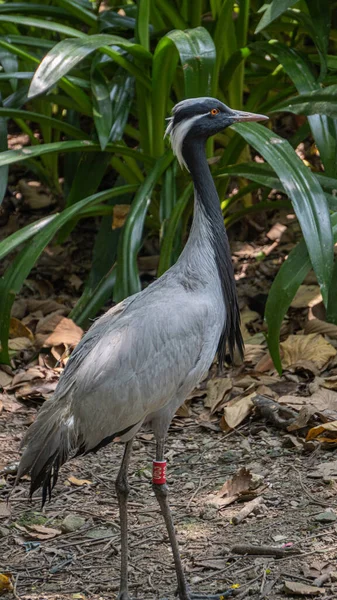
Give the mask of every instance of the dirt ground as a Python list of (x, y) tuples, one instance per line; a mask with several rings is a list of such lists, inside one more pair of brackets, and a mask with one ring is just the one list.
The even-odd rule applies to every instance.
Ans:
[[(319, 516), (336, 507), (336, 490), (319, 476), (320, 466), (334, 461), (333, 452), (319, 450), (309, 454), (286, 448), (285, 435), (267, 426), (263, 420), (257, 419), (228, 434), (205, 429), (199, 425), (203, 407), (202, 402), (197, 400), (193, 404), (192, 416), (187, 419), (175, 419), (167, 443), (168, 475), (171, 503), (184, 565), (191, 588), (206, 593), (231, 592), (239, 597), (284, 599), (284, 581), (313, 585), (319, 577), (326, 592), (319, 596), (324, 600), (337, 598), (337, 523), (317, 520)], [(117, 503), (113, 483), (118, 469), (122, 448), (117, 443), (94, 455), (74, 460), (63, 468), (51, 501), (41, 513), (39, 498), (30, 503), (27, 497), (27, 482), (22, 482), (10, 498), (11, 516), (1, 521), (0, 535), (1, 571), (13, 573), (16, 583), (16, 593), (21, 599), (48, 600), (85, 598), (93, 600), (115, 598), (118, 587), (120, 546)], [(175, 597), (175, 578), (170, 548), (164, 526), (150, 485), (151, 463), (154, 453), (154, 442), (151, 435), (145, 434), (136, 441), (130, 471), (130, 590), (133, 597), (142, 600)], [(242, 508), (240, 501), (219, 510), (212, 503), (212, 494), (242, 466), (254, 473), (263, 501), (258, 514), (252, 515), (235, 526), (232, 521)], [(57, 531), (67, 515), (76, 515), (84, 519), (80, 530), (61, 534), (51, 539), (28, 541), (20, 528), (38, 523)], [(17, 448), (27, 417), (27, 411), (11, 416), (6, 425), (11, 437), (2, 435), (1, 443), (6, 443), (5, 454), (11, 461), (17, 459)], [(285, 549), (278, 558), (268, 555), (240, 555), (234, 547), (245, 544)], [(333, 578), (324, 583), (324, 574), (335, 570)], [(69, 477), (73, 476), (77, 485), (70, 485)], [(7, 477), (9, 488), (13, 478)], [(90, 482), (81, 485), (81, 479)]]

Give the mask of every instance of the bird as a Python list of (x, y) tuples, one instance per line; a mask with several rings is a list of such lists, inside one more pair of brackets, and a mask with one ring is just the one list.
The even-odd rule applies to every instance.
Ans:
[(25, 474), (30, 474), (30, 497), (41, 487), (43, 505), (56, 483), (60, 467), (70, 458), (96, 451), (115, 440), (125, 443), (123, 458), (115, 484), (120, 516), (121, 544), (120, 586), (117, 600), (130, 600), (128, 585), (128, 534), (127, 503), (129, 491), (128, 469), (134, 437), (143, 425), (150, 426), (155, 437), (156, 451), (153, 467), (152, 486), (163, 516), (171, 545), (177, 580), (177, 593), (179, 600), (218, 599), (222, 596), (192, 594), (185, 577), (169, 504), (166, 480), (165, 441), (170, 423), (175, 413), (195, 387), (206, 375), (216, 356), (220, 366), (232, 358), (236, 347), (242, 358), (244, 348), (241, 332), (238, 300), (229, 243), (217, 192), (207, 160), (205, 146), (207, 139), (237, 122), (266, 120), (266, 116), (231, 109), (216, 98), (199, 97), (182, 100), (174, 106), (165, 133), (170, 139), (172, 150), (181, 166), (189, 171), (194, 187), (194, 212), (188, 239), (176, 263), (146, 288), (120, 302), (95, 321), (70, 356), (52, 398), (45, 402), (22, 442), (23, 453), (19, 464), (16, 482)]

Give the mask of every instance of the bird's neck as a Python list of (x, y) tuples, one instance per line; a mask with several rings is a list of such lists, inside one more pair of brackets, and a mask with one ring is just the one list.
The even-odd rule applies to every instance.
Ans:
[[(220, 206), (218, 194), (207, 162), (204, 142), (201, 140), (185, 141), (182, 154), (185, 162), (190, 172), (194, 185), (195, 193), (194, 216), (190, 236), (185, 248), (190, 260), (194, 256), (201, 268), (201, 262), (203, 262), (203, 268), (212, 271), (212, 263), (208, 260), (211, 256), (215, 264), (221, 287), (222, 295), (226, 310), (226, 318), (218, 349), (220, 364), (224, 361), (227, 343), (232, 358), (236, 343), (241, 354), (243, 346), (240, 330), (240, 321), (236, 287), (229, 243)], [(204, 254), (204, 261), (201, 260)]]

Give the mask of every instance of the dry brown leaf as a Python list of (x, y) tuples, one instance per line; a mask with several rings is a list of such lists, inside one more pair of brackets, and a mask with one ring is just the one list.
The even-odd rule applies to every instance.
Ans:
[(6, 574), (0, 573), (0, 595), (3, 595), (13, 591), (13, 585), (11, 576)]
[(309, 397), (286, 395), (279, 398), (278, 401), (280, 404), (288, 406), (296, 410), (300, 410), (304, 406), (313, 408), (316, 413), (324, 413), (324, 411), (337, 411), (337, 393), (332, 390), (322, 390), (320, 389)]
[(26, 370), (23, 370), (15, 374), (15, 375), (12, 381), (11, 388), (12, 389), (14, 389), (17, 385), (39, 378), (43, 379), (46, 375), (41, 369), (40, 367), (31, 367)]
[(0, 519), (9, 517), (11, 514), (11, 510), (10, 505), (6, 502), (0, 502)]
[(323, 336), (318, 334), (310, 334), (308, 335), (290, 335), (286, 341), (280, 344), (282, 359), (282, 364), (284, 368), (295, 365), (301, 361), (311, 361), (320, 369), (324, 367), (332, 357), (333, 358), (337, 353), (335, 348), (325, 340)]
[(183, 418), (187, 418), (191, 416), (191, 412), (190, 403), (186, 401), (185, 401), (182, 406), (179, 407), (175, 414), (175, 416), (181, 417)]
[(12, 379), (13, 376), (10, 375), (4, 371), (0, 369), (0, 387), (5, 387), (11, 383)]
[(249, 340), (251, 338), (251, 334), (249, 331), (247, 326), (254, 321), (260, 319), (260, 315), (256, 312), (251, 310), (246, 306), (243, 311), (242, 310), (240, 314), (241, 320), (241, 330), (243, 338), (245, 342)]
[(24, 535), (28, 537), (33, 539), (44, 540), (51, 539), (58, 536), (62, 534), (61, 530), (47, 527), (43, 525), (34, 524), (30, 525), (22, 526), (16, 523), (15, 522), (15, 527), (24, 533)]
[(244, 353), (244, 357), (245, 363), (248, 363), (254, 365), (259, 364), (260, 360), (265, 356), (266, 352), (265, 348), (262, 345), (258, 344), (254, 344), (246, 343), (245, 346)]
[(317, 333), (328, 336), (333, 339), (337, 339), (337, 325), (323, 321), (319, 319), (311, 319), (305, 324), (304, 333), (307, 334)]
[(319, 285), (300, 285), (296, 294), (290, 305), (293, 308), (305, 308), (314, 306), (322, 301), (322, 297), (320, 291)]
[(207, 395), (204, 401), (204, 406), (210, 409), (212, 414), (213, 413), (221, 408), (221, 405), (227, 400), (225, 399), (229, 397), (229, 393), (233, 386), (231, 379), (219, 377), (214, 377), (216, 378), (209, 379), (207, 383), (206, 390)]
[(219, 490), (215, 496), (212, 496), (212, 500), (218, 507), (222, 508), (234, 502), (240, 495), (249, 491), (252, 480), (252, 474), (247, 469), (243, 467), (230, 479), (226, 481), (222, 488)]
[(18, 338), (9, 339), (8, 342), (8, 346), (10, 350), (19, 351), (27, 349), (32, 347), (33, 345), (32, 341), (29, 338), (25, 337), (16, 337)]
[(317, 596), (325, 593), (325, 589), (305, 584), (300, 582), (288, 581), (284, 581), (284, 590), (287, 594), (305, 596)]
[(332, 376), (324, 378), (321, 378), (320, 383), (323, 388), (326, 388), (332, 390), (337, 390), (337, 376), (335, 375)]
[(69, 281), (72, 286), (78, 291), (83, 284), (83, 281), (75, 274), (73, 274), (69, 277)]
[(54, 330), (45, 340), (43, 346), (46, 347), (57, 346), (60, 344), (66, 344), (73, 348), (78, 344), (81, 339), (83, 334), (83, 330), (78, 326), (70, 319), (63, 316), (62, 318)]
[(16, 412), (20, 410), (24, 411), (24, 407), (16, 401), (15, 397), (4, 392), (4, 393), (0, 394), (0, 398), (2, 406), (4, 411), (9, 412)]
[(67, 479), (72, 485), (80, 487), (81, 486), (88, 485), (92, 485), (93, 482), (89, 480), (81, 479), (79, 479), (74, 476), (69, 476)]
[(269, 352), (264, 351), (263, 355), (261, 357), (255, 366), (255, 371), (263, 373), (267, 371), (275, 371), (275, 368)]
[(128, 204), (118, 204), (120, 205), (115, 205), (113, 208), (113, 214), (112, 229), (114, 230), (122, 227), (124, 224), (126, 220), (128, 214), (130, 210), (130, 205)]
[(228, 403), (224, 408), (223, 415), (221, 419), (220, 426), (223, 431), (227, 431), (236, 427), (253, 411), (254, 405), (252, 401), (252, 397), (256, 395), (255, 391), (250, 394), (242, 398), (235, 398)]
[(36, 181), (30, 181), (28, 182), (22, 179), (18, 183), (19, 189), (23, 197), (25, 205), (29, 206), (33, 210), (39, 210), (51, 206), (56, 203), (56, 201), (51, 194), (46, 191), (43, 187), (40, 182)]
[(18, 399), (25, 399), (29, 398), (40, 397), (49, 398), (54, 392), (56, 388), (58, 382), (58, 378), (55, 374), (53, 380), (33, 380), (32, 382), (28, 382), (17, 388), (15, 394)]
[(27, 306), (28, 312), (33, 313), (40, 310), (43, 314), (45, 316), (55, 312), (64, 314), (68, 314), (70, 311), (70, 309), (64, 305), (57, 302), (57, 301), (51, 299), (41, 300), (32, 298), (27, 300)]
[(10, 323), (9, 336), (12, 338), (25, 337), (31, 340), (32, 341), (34, 341), (34, 336), (31, 330), (27, 327), (18, 319), (14, 317), (10, 317)]
[[(331, 421), (333, 422), (328, 422), (317, 426), (310, 429), (306, 437), (306, 441), (309, 441), (313, 439), (318, 439), (319, 442), (337, 443), (337, 421)], [(328, 435), (321, 437), (322, 432)]]

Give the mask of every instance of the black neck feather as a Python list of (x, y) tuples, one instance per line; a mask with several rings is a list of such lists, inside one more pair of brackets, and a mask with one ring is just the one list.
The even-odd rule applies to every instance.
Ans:
[(243, 356), (243, 342), (240, 329), (240, 317), (236, 287), (229, 243), (227, 233), (225, 228), (218, 195), (206, 158), (204, 140), (190, 140), (186, 139), (183, 145), (183, 157), (192, 177), (195, 189), (195, 196), (200, 203), (211, 228), (212, 234), (212, 241), (217, 269), (219, 274), (226, 311), (226, 317), (217, 351), (219, 364), (222, 368), (225, 359), (227, 346), (232, 361), (236, 345), (242, 358)]

